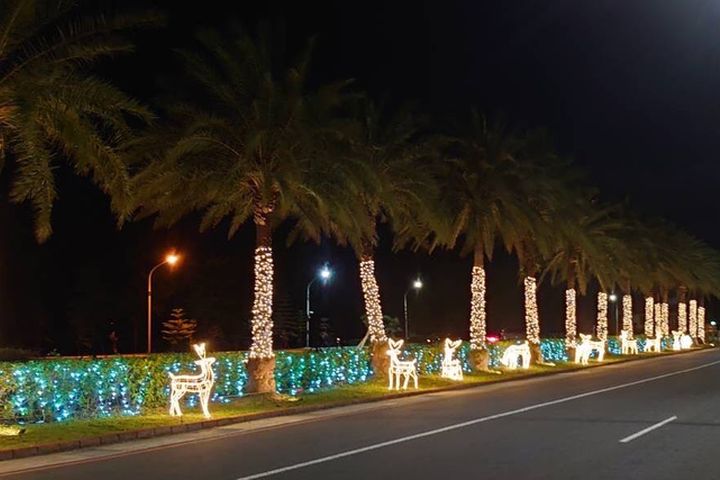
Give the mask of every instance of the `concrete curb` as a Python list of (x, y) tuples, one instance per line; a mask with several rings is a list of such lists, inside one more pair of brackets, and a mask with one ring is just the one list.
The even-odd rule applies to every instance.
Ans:
[(61, 452), (88, 447), (93, 447), (135, 440), (188, 432), (263, 419), (320, 411), (345, 406), (370, 403), (400, 398), (413, 397), (431, 393), (472, 389), (497, 384), (581, 371), (626, 363), (705, 351), (712, 347), (702, 347), (678, 352), (670, 352), (625, 358), (608, 363), (596, 363), (585, 366), (578, 366), (557, 371), (548, 371), (518, 375), (511, 377), (502, 377), (484, 382), (453, 385), (417, 391), (398, 392), (371, 398), (331, 402), (325, 404), (290, 407), (274, 411), (252, 413), (238, 416), (220, 418), (169, 426), (164, 426), (114, 433), (82, 438), (77, 440), (56, 442), (4, 450), (0, 450), (0, 461)]

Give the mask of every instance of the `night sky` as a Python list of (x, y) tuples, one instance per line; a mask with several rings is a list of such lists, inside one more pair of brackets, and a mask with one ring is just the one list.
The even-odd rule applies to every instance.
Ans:
[[(410, 103), (439, 123), (465, 115), (473, 106), (492, 115), (502, 115), (518, 128), (544, 126), (552, 133), (559, 151), (587, 169), (589, 180), (607, 200), (627, 200), (644, 215), (663, 217), (720, 248), (716, 185), (720, 172), (716, 157), (720, 144), (720, 2), (708, 0), (522, 1), (352, 2), (223, 2), (212, 0), (186, 2), (133, 0), (115, 6), (155, 7), (167, 13), (168, 27), (136, 35), (138, 53), (99, 65), (99, 72), (151, 106), (184, 73), (171, 49), (193, 46), (193, 31), (200, 26), (223, 27), (230, 18), (252, 27), (263, 19), (286, 28), (289, 51), (299, 49), (310, 35), (318, 35), (312, 80), (317, 83), (353, 77), (355, 87), (395, 105)], [(151, 221), (133, 222), (117, 230), (106, 199), (88, 182), (59, 169), (60, 197), (54, 216), (55, 235), (43, 246), (33, 242), (30, 208), (7, 203), (9, 172), (0, 177), (0, 333), (1, 343), (69, 353), (106, 350), (109, 330), (117, 329), (123, 352), (144, 347), (144, 284), (147, 271), (173, 246), (186, 256), (177, 271), (159, 270), (156, 279), (156, 324), (174, 307), (184, 307), (218, 348), (245, 348), (249, 342), (249, 314), (252, 286), (252, 228), (245, 228), (228, 241), (225, 226), (203, 234), (197, 232), (197, 218), (189, 218), (170, 230), (153, 230)], [(466, 335), (469, 307), (470, 260), (448, 251), (428, 254), (393, 253), (384, 234), (376, 260), (384, 310), (391, 316), (402, 317), (402, 296), (413, 277), (421, 274), (427, 287), (417, 296), (410, 295), (410, 318), (417, 335)], [(292, 316), (304, 308), (304, 288), (316, 268), (327, 260), (336, 268), (334, 281), (326, 287), (314, 286), (316, 314), (327, 317), (336, 335), (346, 340), (362, 336), (362, 297), (353, 253), (327, 241), (320, 245), (300, 244), (287, 248), (282, 230), (276, 236), (276, 307)], [(500, 253), (488, 270), (488, 320), (490, 331), (522, 329), (522, 300), (514, 260)], [(546, 283), (541, 287), (540, 304), (543, 333), (561, 332), (563, 295)], [(580, 301), (579, 330), (589, 332), (594, 319), (592, 295)]]

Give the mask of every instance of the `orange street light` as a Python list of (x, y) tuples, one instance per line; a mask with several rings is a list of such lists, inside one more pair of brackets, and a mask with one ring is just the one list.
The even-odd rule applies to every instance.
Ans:
[(147, 292), (147, 336), (147, 353), (150, 354), (152, 345), (152, 275), (158, 268), (166, 264), (170, 265), (172, 267), (176, 265), (180, 260), (180, 256), (173, 251), (166, 255), (164, 261), (154, 266), (150, 271), (148, 275)]

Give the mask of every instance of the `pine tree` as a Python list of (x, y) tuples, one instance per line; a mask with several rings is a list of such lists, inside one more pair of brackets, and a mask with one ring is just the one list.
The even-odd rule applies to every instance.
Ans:
[(197, 329), (197, 321), (193, 319), (187, 319), (184, 310), (181, 308), (172, 309), (171, 318), (162, 324), (162, 338), (174, 346), (185, 341), (190, 342)]

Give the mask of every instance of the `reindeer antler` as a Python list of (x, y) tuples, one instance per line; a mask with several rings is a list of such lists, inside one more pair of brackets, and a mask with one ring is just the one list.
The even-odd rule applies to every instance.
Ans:
[(193, 347), (200, 359), (204, 359), (206, 356), (205, 344), (204, 342), (202, 343), (193, 345)]

